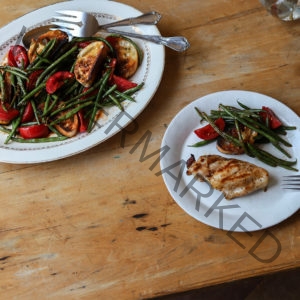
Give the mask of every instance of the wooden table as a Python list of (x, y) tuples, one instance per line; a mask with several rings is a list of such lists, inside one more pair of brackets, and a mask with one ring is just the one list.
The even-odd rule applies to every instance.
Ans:
[[(188, 216), (171, 198), (160, 176), (155, 175), (159, 167), (149, 170), (153, 160), (140, 161), (141, 151), (129, 152), (148, 129), (153, 133), (146, 153), (152, 153), (159, 148), (167, 126), (178, 111), (197, 98), (216, 91), (238, 89), (260, 92), (279, 99), (300, 115), (300, 22), (283, 23), (268, 14), (257, 0), (246, 1), (150, 0), (141, 1), (123, 0), (122, 2), (133, 6), (142, 11), (157, 10), (163, 15), (159, 28), (163, 35), (185, 35), (191, 43), (190, 49), (182, 54), (166, 49), (166, 62), (164, 75), (160, 87), (150, 104), (137, 119), (139, 127), (137, 133), (126, 136), (125, 147), (121, 147), (121, 132), (102, 144), (76, 156), (49, 163), (22, 165), (0, 163), (0, 298), (6, 299), (139, 299), (174, 293), (293, 268), (300, 266), (300, 226), (299, 211), (287, 220), (267, 230), (254, 232), (251, 236), (245, 233), (234, 233), (235, 240), (225, 231), (209, 227)], [(1, 0), (1, 26), (26, 13), (43, 6), (58, 2), (57, 0), (24, 0), (18, 3), (8, 0)], [(264, 261), (273, 256), (277, 246), (270, 234), (277, 238), (281, 246), (280, 256), (268, 263), (258, 260), (250, 251), (264, 234), (265, 238), (254, 253)]]

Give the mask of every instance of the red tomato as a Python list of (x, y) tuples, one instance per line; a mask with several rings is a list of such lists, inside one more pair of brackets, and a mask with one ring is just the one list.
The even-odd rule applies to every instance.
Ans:
[(78, 42), (77, 44), (78, 48), (82, 49), (89, 45), (92, 41), (81, 41), (83, 42)]
[(47, 125), (43, 124), (37, 124), (35, 125), (20, 127), (19, 130), (20, 135), (25, 139), (38, 138), (47, 137), (49, 133), (49, 129), (48, 129)]
[(78, 114), (79, 122), (79, 131), (80, 133), (85, 132), (87, 131), (88, 125), (86, 119), (84, 118), (84, 114), (82, 110), (81, 110), (76, 114)]
[(35, 87), (36, 82), (38, 78), (40, 75), (44, 70), (36, 70), (31, 73), (30, 74), (28, 78), (27, 86), (27, 90), (30, 91), (34, 89)]
[(113, 47), (114, 47), (118, 39), (118, 36), (107, 36), (106, 39), (111, 45)]
[(263, 112), (260, 112), (260, 116), (264, 122), (269, 124), (269, 126), (271, 129), (275, 129), (281, 126), (282, 124), (282, 123), (272, 110), (268, 107), (262, 106), (262, 108)]
[(32, 121), (34, 117), (34, 112), (31, 102), (28, 102), (24, 110), (24, 112), (22, 116), (21, 122), (23, 123)]
[(111, 83), (113, 82), (113, 78), (114, 74), (116, 68), (117, 60), (116, 58), (112, 58), (107, 67), (107, 69), (111, 69), (111, 74), (109, 80), (110, 84)]
[(19, 115), (19, 111), (16, 109), (11, 108), (7, 108), (7, 109), (3, 107), (4, 106), (0, 104), (0, 124), (8, 124)]
[[(200, 138), (204, 140), (208, 140), (215, 139), (219, 135), (213, 128), (210, 124), (207, 124), (207, 125), (201, 128), (195, 130), (194, 133)], [(219, 118), (213, 123), (222, 131), (223, 131), (225, 127), (225, 123), (224, 119), (220, 118)]]
[(48, 78), (47, 82), (46, 83), (46, 90), (49, 94), (53, 94), (54, 93), (64, 84), (66, 80), (75, 78), (74, 77), (74, 74), (70, 72), (66, 71), (58, 71)]
[(23, 46), (19, 45), (14, 45), (16, 46), (11, 46), (9, 51), (8, 54), (8, 62), (9, 66), (17, 67), (26, 69), (25, 68), (28, 66), (29, 62), (29, 61), (26, 49)]
[(117, 89), (121, 92), (123, 92), (129, 89), (133, 88), (137, 86), (137, 84), (122, 77), (115, 75), (113, 75), (112, 78), (112, 84), (116, 84), (117, 85)]

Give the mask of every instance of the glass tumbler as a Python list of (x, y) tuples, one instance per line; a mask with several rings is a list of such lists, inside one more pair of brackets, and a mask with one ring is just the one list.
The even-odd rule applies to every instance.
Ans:
[(300, 0), (260, 0), (261, 4), (273, 15), (284, 21), (291, 21), (295, 20), (300, 19)]

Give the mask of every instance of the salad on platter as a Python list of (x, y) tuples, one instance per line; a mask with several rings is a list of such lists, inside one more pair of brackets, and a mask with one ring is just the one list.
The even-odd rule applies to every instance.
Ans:
[(21, 45), (11, 45), (0, 66), (0, 130), (6, 134), (5, 144), (13, 142), (32, 143), (60, 141), (71, 138), (83, 132), (90, 133), (99, 119), (105, 116), (105, 107), (117, 106), (122, 111), (124, 107), (124, 101), (135, 101), (134, 96), (143, 86), (144, 82), (134, 82), (130, 79), (137, 71), (143, 59), (143, 53), (139, 46), (131, 39), (120, 35), (98, 36), (70, 39), (66, 33), (60, 30), (51, 30), (32, 40), (28, 49)]

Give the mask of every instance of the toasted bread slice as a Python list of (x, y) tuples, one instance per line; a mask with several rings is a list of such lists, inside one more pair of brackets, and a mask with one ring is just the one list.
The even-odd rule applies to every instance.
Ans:
[(74, 73), (77, 80), (79, 82), (86, 87), (90, 87), (93, 83), (95, 79), (100, 72), (102, 63), (107, 56), (109, 49), (105, 42), (99, 41), (94, 41), (80, 51), (76, 60), (74, 69)]

